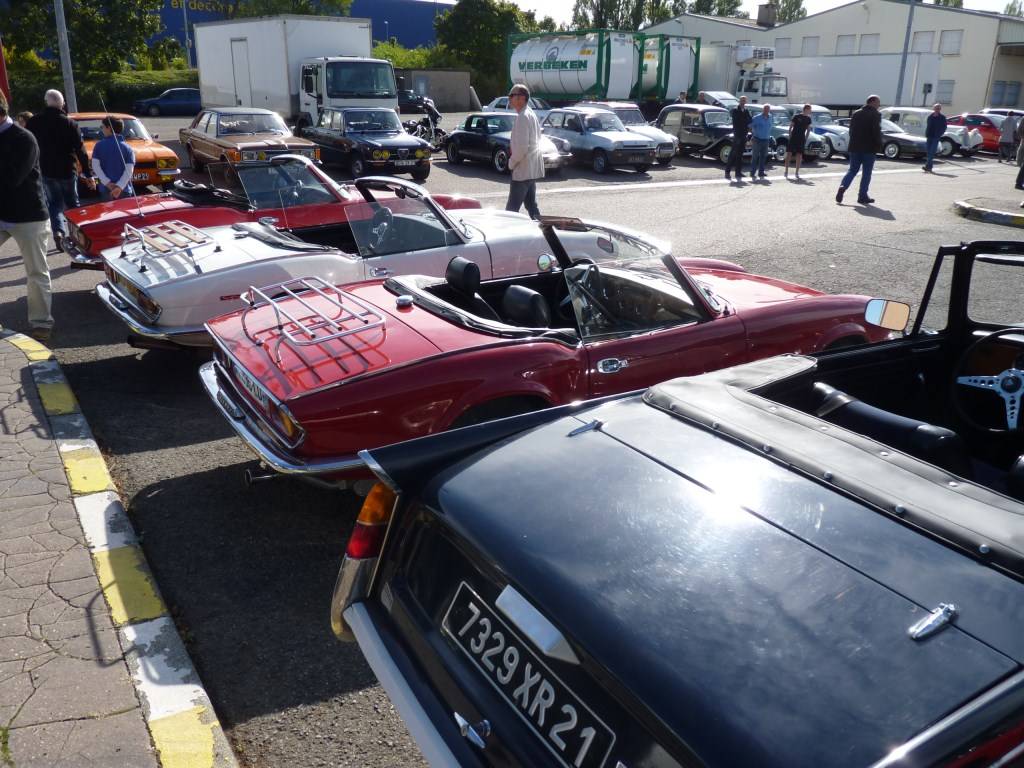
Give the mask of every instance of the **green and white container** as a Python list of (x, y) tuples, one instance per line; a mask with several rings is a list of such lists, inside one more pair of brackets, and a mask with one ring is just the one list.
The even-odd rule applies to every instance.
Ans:
[(573, 32), (510, 35), (509, 40), (509, 76), (511, 82), (525, 84), (533, 95), (555, 101), (566, 101), (587, 99), (604, 100), (629, 99), (637, 89), (641, 56), (636, 33), (602, 29)]
[(700, 39), (659, 34), (650, 36), (640, 35), (643, 53), (640, 65), (639, 92), (634, 97), (639, 100), (672, 101), (682, 92), (690, 92), (696, 88), (700, 47)]

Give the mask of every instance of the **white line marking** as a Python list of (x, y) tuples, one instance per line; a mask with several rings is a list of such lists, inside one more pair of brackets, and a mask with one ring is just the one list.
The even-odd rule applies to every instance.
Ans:
[(90, 551), (97, 552), (137, 544), (137, 539), (119, 498), (115, 492), (102, 492), (74, 498), (74, 502)]
[(130, 670), (139, 692), (149, 721), (180, 713), (198, 706), (207, 707), (212, 717), (213, 709), (187, 654), (171, 618), (165, 615), (152, 620), (120, 628)]

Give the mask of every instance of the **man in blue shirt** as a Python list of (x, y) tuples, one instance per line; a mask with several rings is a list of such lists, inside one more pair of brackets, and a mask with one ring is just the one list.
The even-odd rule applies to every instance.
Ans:
[(130, 197), (135, 195), (131, 182), (135, 163), (134, 152), (124, 140), (122, 135), (124, 127), (122, 120), (107, 115), (102, 122), (104, 137), (94, 147), (92, 157), (92, 171), (99, 180), (98, 190), (102, 200), (107, 201), (126, 196)]
[(947, 121), (941, 110), (943, 106), (939, 103), (933, 104), (933, 112), (928, 116), (926, 124), (926, 143), (927, 155), (926, 162), (922, 169), (926, 172), (932, 172), (933, 162), (935, 156), (939, 145), (939, 141), (944, 134), (947, 128)]
[(767, 159), (772, 129), (771, 106), (765, 103), (760, 114), (756, 115), (751, 122), (752, 142), (751, 171), (751, 178), (765, 178), (765, 164)]

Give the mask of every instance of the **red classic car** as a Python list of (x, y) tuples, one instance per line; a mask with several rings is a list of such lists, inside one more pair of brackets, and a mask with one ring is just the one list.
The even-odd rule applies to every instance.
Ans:
[[(64, 243), (73, 267), (103, 270), (101, 251), (121, 245), (125, 224), (138, 228), (166, 221), (180, 221), (200, 229), (273, 218), (275, 225), (287, 229), (336, 224), (346, 221), (346, 204), (363, 203), (363, 197), (353, 185), (336, 183), (307, 158), (284, 154), (265, 161), (254, 161), (232, 166), (227, 173), (217, 173), (225, 187), (177, 181), (171, 191), (91, 205), (67, 211), (69, 236)], [(481, 208), (480, 203), (472, 198), (436, 194), (433, 199), (446, 209)]]
[[(804, 286), (750, 274), (732, 263), (707, 259), (677, 259), (631, 233), (568, 219), (543, 219), (542, 226), (554, 258), (538, 261), (538, 274), (480, 281), (478, 268), (466, 259), (453, 258), (445, 279), (411, 276), (362, 282), (327, 291), (311, 279), (262, 289), (250, 308), (211, 320), (206, 326), (215, 343), (215, 359), (200, 369), (209, 396), (264, 464), (278, 472), (324, 476), (343, 483), (363, 470), (357, 451), (566, 402), (635, 390), (672, 377), (693, 374), (785, 352), (804, 353), (886, 338), (887, 330), (864, 323), (866, 296), (828, 295)], [(608, 256), (604, 259), (578, 258), (585, 247)]]
[(960, 115), (948, 117), (946, 122), (950, 125), (964, 126), (970, 129), (978, 129), (983, 139), (981, 149), (985, 151), (997, 152), (1001, 133), (1001, 126), (1006, 116), (996, 114), (964, 113)]

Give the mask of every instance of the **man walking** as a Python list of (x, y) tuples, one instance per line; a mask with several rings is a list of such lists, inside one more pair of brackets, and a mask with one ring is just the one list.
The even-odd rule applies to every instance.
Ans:
[(939, 102), (933, 105), (933, 112), (928, 116), (926, 124), (926, 147), (927, 153), (926, 162), (922, 169), (926, 172), (932, 172), (933, 168), (933, 161), (937, 151), (940, 139), (944, 134), (947, 128), (947, 121), (941, 110), (942, 106)]
[(27, 276), (27, 305), (31, 336), (43, 342), (49, 338), (53, 324), (51, 312), (51, 282), (46, 258), (47, 244), (50, 233), (47, 208), (39, 164), (39, 147), (33, 134), (13, 122), (8, 114), (8, 105), (4, 94), (0, 90), (0, 246), (12, 237), (20, 249)]
[(512, 86), (509, 93), (509, 104), (517, 113), (511, 134), (509, 165), (512, 177), (506, 210), (517, 212), (524, 203), (530, 218), (537, 220), (541, 217), (536, 200), (536, 180), (545, 176), (543, 154), (540, 144), (542, 134), (538, 118), (529, 105), (530, 92), (525, 85), (517, 84)]
[(837, 203), (842, 203), (844, 194), (862, 169), (857, 203), (870, 204), (875, 202), (868, 194), (872, 171), (876, 155), (882, 149), (881, 116), (879, 111), (880, 99), (877, 95), (872, 95), (867, 98), (866, 105), (852, 114), (849, 133), (849, 168), (843, 179), (835, 197)]
[(1014, 113), (1011, 111), (1006, 117), (1000, 127), (999, 152), (999, 157), (998, 162), (1002, 163), (1005, 160), (1010, 163), (1014, 158), (1014, 147), (1017, 124)]
[(771, 117), (771, 106), (765, 103), (760, 113), (753, 118), (751, 124), (752, 139), (751, 178), (766, 178), (765, 170), (773, 124)]
[(64, 113), (64, 97), (58, 90), (48, 90), (45, 94), (45, 108), (42, 113), (32, 116), (27, 125), (28, 130), (35, 136), (39, 150), (39, 162), (53, 237), (58, 250), (63, 250), (62, 240), (67, 235), (63, 214), (66, 209), (79, 207), (76, 160), (84, 175), (88, 177), (89, 162), (77, 124)]
[(744, 151), (752, 118), (746, 107), (747, 98), (741, 95), (738, 105), (731, 110), (732, 124), (732, 135), (731, 150), (725, 172), (726, 179), (731, 179), (730, 173), (732, 168), (735, 168), (737, 181), (743, 178), (742, 167)]
[(122, 120), (108, 115), (102, 121), (103, 138), (93, 148), (92, 171), (100, 181), (99, 192), (102, 200), (107, 201), (124, 197), (133, 197), (135, 193), (131, 182), (135, 163), (134, 153), (130, 146), (125, 142), (122, 134), (124, 127)]

